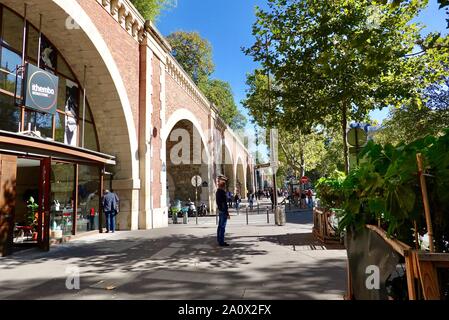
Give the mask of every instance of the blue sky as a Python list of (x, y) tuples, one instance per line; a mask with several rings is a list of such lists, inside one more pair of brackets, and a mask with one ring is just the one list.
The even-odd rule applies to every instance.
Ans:
[[(235, 99), (243, 113), (247, 115), (246, 110), (240, 106), (240, 102), (245, 96), (245, 87), (246, 74), (258, 66), (240, 50), (242, 46), (250, 46), (253, 42), (251, 31), (252, 25), (255, 21), (254, 9), (256, 5), (264, 7), (267, 0), (172, 0), (175, 5), (169, 10), (163, 12), (156, 24), (163, 35), (167, 35), (178, 30), (199, 32), (201, 36), (209, 40), (213, 47), (213, 56), (216, 67), (213, 77), (228, 81), (232, 86)], [(420, 16), (418, 21), (427, 26), (424, 32), (434, 31), (447, 32), (444, 11), (438, 9), (437, 0), (429, 0), (429, 6)], [(373, 118), (381, 121), (386, 117), (388, 110), (384, 110), (371, 113)]]

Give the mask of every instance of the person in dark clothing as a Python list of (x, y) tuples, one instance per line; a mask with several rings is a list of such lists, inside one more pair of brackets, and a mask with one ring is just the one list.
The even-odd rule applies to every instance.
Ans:
[(108, 232), (114, 233), (115, 231), (115, 219), (116, 211), (118, 208), (118, 198), (116, 194), (107, 190), (106, 190), (102, 200), (103, 210), (105, 214), (106, 218), (106, 229), (107, 229), (106, 233), (110, 233)]
[(228, 210), (228, 206), (225, 188), (226, 188), (226, 181), (228, 180), (224, 175), (219, 175), (217, 179), (218, 179), (218, 189), (216, 193), (216, 202), (219, 213), (219, 222), (217, 232), (217, 241), (219, 246), (226, 247), (230, 245), (225, 242), (225, 232), (227, 221), (230, 217)]

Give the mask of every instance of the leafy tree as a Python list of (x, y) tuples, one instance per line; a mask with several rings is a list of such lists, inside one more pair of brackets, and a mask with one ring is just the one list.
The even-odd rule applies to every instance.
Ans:
[(145, 19), (148, 19), (152, 21), (156, 20), (159, 15), (163, 9), (167, 8), (167, 7), (170, 2), (170, 0), (131, 0), (131, 2), (141, 14)]
[(419, 138), (422, 138), (428, 135), (432, 135), (439, 136), (443, 134), (445, 129), (449, 127), (449, 79), (446, 79), (446, 85), (432, 85), (426, 90), (425, 95), (427, 102), (425, 106), (418, 110), (405, 106), (397, 109), (393, 107), (390, 111), (389, 116), (384, 122), (381, 129), (375, 135), (375, 140), (383, 145), (390, 143), (395, 145), (402, 142), (409, 143)]
[(228, 82), (216, 79), (211, 80), (203, 81), (199, 86), (201, 90), (206, 96), (210, 102), (214, 104), (218, 110), (220, 116), (226, 124), (228, 124), (232, 129), (237, 130), (243, 129), (246, 126), (247, 122), (246, 118), (240, 113), (235, 102), (231, 86)]
[[(340, 0), (332, 1), (304, 0), (268, 0), (269, 11), (257, 10), (257, 22), (252, 26), (255, 43), (251, 48), (245, 49), (245, 53), (261, 64), (265, 74), (272, 74), (276, 82), (272, 95), (278, 101), (273, 108), (264, 109), (263, 121), (290, 129), (300, 126), (306, 130), (319, 124), (328, 126), (339, 124), (343, 143), (345, 171), (349, 171), (348, 149), (346, 138), (348, 119), (361, 120), (374, 109), (406, 104), (418, 108), (422, 106), (422, 89), (430, 84), (438, 81), (445, 72), (443, 67), (447, 62), (447, 50), (441, 45), (447, 41), (435, 33), (421, 40), (420, 26), (412, 21), (427, 4), (427, 0), (397, 1)], [(417, 44), (421, 44), (422, 52), (416, 52)]]
[(318, 132), (313, 132), (309, 134), (301, 134), (301, 131), (289, 131), (281, 130), (279, 133), (280, 160), (282, 165), (292, 169), (296, 177), (301, 177), (305, 175), (307, 171), (315, 170), (321, 162), (325, 154), (325, 142), (323, 134)]
[[(438, 0), (438, 2), (440, 5), (440, 9), (446, 8), (445, 9), (447, 14), (449, 15), (449, 0)], [(448, 22), (448, 29), (449, 27), (449, 19), (445, 20)]]
[(190, 32), (178, 31), (171, 34), (166, 37), (172, 48), (172, 54), (196, 84), (199, 85), (206, 83), (211, 75), (214, 71), (215, 67), (212, 57), (212, 47), (208, 40), (202, 38), (198, 32)]
[(235, 131), (238, 131), (243, 132), (248, 122), (248, 120), (237, 108), (237, 113), (233, 119), (231, 125), (230, 123), (230, 127)]

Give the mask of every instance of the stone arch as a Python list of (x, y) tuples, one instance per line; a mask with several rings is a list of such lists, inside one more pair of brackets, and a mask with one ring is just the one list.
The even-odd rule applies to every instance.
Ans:
[[(180, 109), (174, 112), (165, 125), (162, 131), (162, 138), (166, 148), (167, 178), (167, 202), (171, 203), (177, 200), (184, 202), (189, 199), (194, 201), (197, 196), (198, 202), (204, 202), (211, 209), (211, 194), (210, 190), (214, 188), (214, 181), (212, 181), (211, 162), (206, 137), (199, 122), (193, 114), (185, 109)], [(196, 189), (192, 186), (191, 179), (194, 175), (198, 175), (208, 184)], [(198, 149), (198, 142), (200, 145)]]
[(240, 192), (241, 197), (245, 199), (247, 191), (246, 184), (246, 173), (244, 167), (244, 163), (242, 159), (242, 157), (238, 156), (235, 165), (235, 170), (234, 168), (235, 176), (236, 188), (236, 192)]
[(247, 192), (253, 193), (255, 192), (254, 187), (254, 177), (252, 169), (250, 164), (248, 161), (246, 168), (246, 182)]
[(208, 140), (199, 121), (195, 115), (189, 110), (185, 108), (181, 108), (173, 112), (168, 120), (162, 129), (162, 141), (165, 143), (176, 124), (183, 120), (187, 120), (191, 122), (198, 132), (205, 147), (206, 157), (210, 163), (210, 156), (209, 145)]

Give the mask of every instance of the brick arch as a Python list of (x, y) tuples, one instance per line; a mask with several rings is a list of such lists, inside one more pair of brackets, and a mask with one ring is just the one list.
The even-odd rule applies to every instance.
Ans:
[[(93, 20), (95, 15), (81, 6), (80, 2), (73, 0), (28, 0), (24, 1), (12, 0), (1, 0), (4, 5), (11, 8), (20, 14), (23, 14), (24, 2), (28, 4), (28, 12), (27, 19), (35, 26), (39, 26), (39, 14), (43, 15), (42, 32), (55, 46), (65, 59), (72, 69), (78, 80), (83, 80), (84, 66), (87, 66), (86, 85), (87, 96), (93, 115), (97, 130), (101, 151), (117, 157), (117, 165), (114, 169), (116, 183), (113, 188), (119, 192), (122, 202), (122, 214), (118, 222), (118, 229), (137, 229), (137, 207), (134, 203), (132, 190), (139, 179), (139, 166), (137, 158), (138, 143), (132, 105), (128, 92), (117, 62), (106, 39)], [(66, 28), (69, 16), (75, 20), (79, 28)], [(97, 9), (98, 4), (94, 3), (94, 8)]]
[[(246, 168), (245, 163), (240, 155), (238, 155), (234, 166), (235, 179), (236, 187), (237, 187), (238, 180), (241, 184), (241, 188), (240, 192), (242, 197), (246, 197), (246, 193), (247, 189), (246, 184)], [(240, 177), (240, 182), (239, 180)]]
[(196, 130), (200, 134), (202, 142), (205, 148), (206, 156), (207, 156), (208, 164), (209, 166), (211, 160), (208, 140), (206, 135), (204, 132), (199, 120), (197, 118), (191, 111), (185, 108), (180, 108), (173, 112), (170, 117), (167, 121), (162, 129), (162, 140), (165, 144), (170, 134), (173, 129), (179, 122), (183, 120), (187, 120), (191, 122)]

